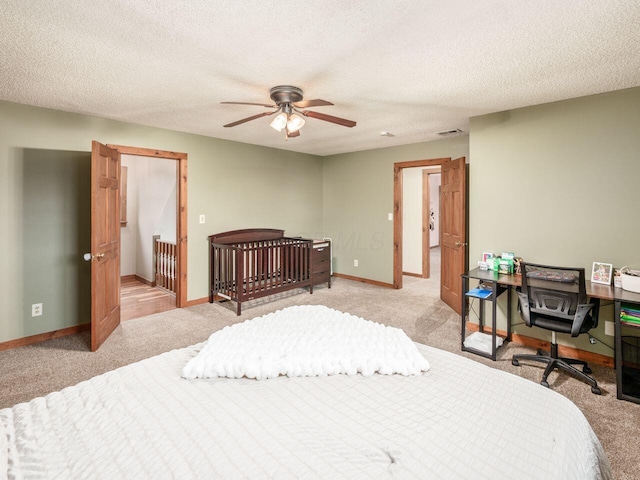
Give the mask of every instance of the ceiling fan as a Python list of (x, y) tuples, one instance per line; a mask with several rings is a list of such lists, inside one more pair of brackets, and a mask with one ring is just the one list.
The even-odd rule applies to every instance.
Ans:
[(276, 109), (275, 110), (261, 113), (224, 125), (224, 127), (232, 127), (266, 116), (278, 114), (269, 125), (279, 132), (285, 129), (285, 138), (296, 137), (300, 135), (300, 130), (305, 123), (303, 116), (318, 119), (351, 128), (355, 126), (356, 122), (349, 120), (313, 111), (303, 110), (308, 107), (331, 106), (332, 103), (321, 99), (303, 100), (303, 91), (298, 87), (287, 85), (283, 85), (270, 88), (270, 97), (275, 104), (240, 102), (221, 102), (221, 104), (252, 105)]

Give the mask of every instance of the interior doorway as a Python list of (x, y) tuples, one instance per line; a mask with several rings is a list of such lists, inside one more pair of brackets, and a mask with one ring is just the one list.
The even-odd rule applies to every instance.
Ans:
[(91, 351), (96, 351), (121, 322), (120, 232), (121, 212), (121, 202), (126, 201), (120, 196), (122, 176), (121, 155), (127, 155), (175, 159), (176, 185), (176, 252), (177, 258), (175, 271), (176, 291), (176, 307), (186, 307), (187, 284), (187, 154), (181, 153), (117, 145), (105, 145), (93, 140), (91, 158), (91, 252), (84, 255), (84, 259), (91, 262)]
[(122, 146), (111, 146), (120, 152), (122, 160), (121, 189), (121, 246), (123, 267), (120, 292), (122, 320), (127, 320), (186, 306), (186, 184), (186, 154)]
[(177, 264), (176, 251), (177, 213), (177, 178), (174, 160), (154, 157), (123, 155), (121, 157), (121, 175), (120, 192), (121, 204), (120, 227), (121, 283), (120, 293), (122, 321), (138, 318), (176, 308), (175, 277)]
[(402, 288), (403, 230), (403, 170), (408, 168), (440, 166), (442, 178), (441, 197), (441, 215), (440, 235), (441, 243), (440, 296), (443, 301), (459, 314), (462, 310), (461, 285), (460, 278), (465, 269), (467, 260), (466, 249), (467, 244), (466, 239), (467, 222), (466, 211), (466, 196), (467, 174), (465, 157), (452, 160), (448, 158), (441, 158), (394, 163), (394, 219), (393, 268), (394, 288)]
[(403, 235), (402, 264), (403, 275), (426, 279), (435, 278), (439, 283), (440, 273), (439, 249), (440, 243), (440, 203), (441, 167), (436, 165), (431, 167), (420, 167), (406, 168), (402, 170), (403, 179), (402, 184)]

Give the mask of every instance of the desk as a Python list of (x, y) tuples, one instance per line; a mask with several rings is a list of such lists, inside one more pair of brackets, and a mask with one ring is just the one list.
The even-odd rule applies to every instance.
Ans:
[[(497, 272), (476, 268), (462, 275), (462, 299), (461, 318), (462, 322), (461, 339), (461, 349), (496, 361), (497, 351), (497, 334), (496, 321), (497, 299), (502, 293), (507, 292), (507, 334), (503, 341), (511, 341), (512, 291), (513, 287), (521, 287), (521, 275), (500, 274)], [(469, 291), (468, 284), (470, 279), (478, 280), (494, 292), (488, 299), (480, 299), (479, 324), (479, 331), (484, 332), (485, 325), (484, 312), (484, 301), (492, 301), (492, 318), (491, 325), (492, 347), (490, 353), (465, 346), (466, 329), (467, 303), (470, 297), (465, 294)], [(616, 294), (620, 297), (623, 293), (628, 294), (621, 289), (612, 287), (607, 285), (597, 284), (586, 281), (586, 290), (588, 297), (616, 301)], [(621, 307), (618, 301), (617, 306)]]
[[(521, 287), (521, 276), (504, 274), (476, 268), (462, 275), (462, 305), (461, 316), (462, 322), (461, 347), (463, 351), (468, 351), (496, 361), (496, 329), (496, 317), (497, 297), (507, 290), (507, 335), (504, 340), (511, 341), (512, 287)], [(616, 375), (617, 398), (640, 404), (640, 369), (625, 367), (622, 355), (622, 327), (640, 328), (621, 321), (620, 316), (622, 304), (632, 304), (640, 307), (640, 294), (626, 291), (621, 288), (586, 281), (586, 292), (588, 297), (600, 300), (614, 301), (614, 317), (615, 329), (614, 352)], [(467, 302), (470, 297), (466, 296), (470, 279), (478, 280), (486, 285), (492, 285), (493, 295), (485, 300), (493, 302), (492, 309), (492, 350), (490, 354), (478, 350), (465, 347)], [(480, 298), (479, 329), (480, 333), (484, 331), (484, 300)], [(629, 385), (630, 369), (636, 376), (637, 380), (632, 380)]]
[[(635, 294), (625, 291), (620, 288), (614, 288), (613, 286), (593, 283), (587, 280), (585, 283), (587, 296), (593, 298), (615, 301), (618, 297), (625, 302), (624, 298), (632, 298), (640, 301), (640, 294)], [(465, 276), (470, 279), (475, 279), (487, 282), (495, 282), (500, 285), (504, 286), (517, 287), (521, 286), (521, 275), (500, 274), (494, 271), (482, 270), (475, 268), (462, 275), (464, 280)], [(628, 300), (634, 303), (637, 300)]]

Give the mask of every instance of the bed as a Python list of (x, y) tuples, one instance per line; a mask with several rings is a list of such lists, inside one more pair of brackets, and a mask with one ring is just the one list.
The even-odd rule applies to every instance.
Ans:
[(243, 378), (214, 378), (189, 380), (182, 377), (187, 366), (207, 348), (205, 342), (128, 365), (42, 398), (0, 410), (0, 472), (11, 478), (153, 479), (324, 478), (535, 479), (590, 480), (613, 478), (601, 445), (581, 411), (566, 398), (535, 383), (448, 352), (412, 342), (412, 347), (429, 362), (427, 371), (420, 374), (381, 375), (280, 376), (266, 380)]
[(209, 302), (213, 303), (216, 299), (236, 301), (236, 314), (241, 316), (242, 302), (272, 295), (289, 290), (308, 286), (313, 294), (313, 286), (311, 276), (311, 254), (313, 241), (308, 239), (285, 237), (283, 230), (254, 228), (220, 233), (209, 236), (210, 254), (210, 277)]

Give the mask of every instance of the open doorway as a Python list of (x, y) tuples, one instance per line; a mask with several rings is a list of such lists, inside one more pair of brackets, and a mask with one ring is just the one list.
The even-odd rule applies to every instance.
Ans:
[(121, 146), (111, 146), (121, 152), (121, 206), (120, 210), (121, 268), (121, 317), (123, 321), (186, 306), (186, 154)]
[(467, 260), (466, 255), (466, 196), (467, 174), (465, 158), (461, 157), (454, 160), (450, 158), (441, 158), (394, 163), (394, 215), (393, 268), (393, 284), (396, 289), (402, 288), (403, 278), (403, 170), (408, 168), (441, 166), (440, 225), (441, 272), (440, 281), (440, 298), (457, 313), (462, 312), (461, 276), (464, 272)]
[(122, 198), (120, 194), (121, 174), (121, 155), (128, 155), (174, 159), (175, 163), (177, 181), (176, 232), (176, 290), (175, 299), (177, 308), (186, 306), (187, 282), (187, 154), (116, 145), (104, 145), (97, 141), (92, 141), (91, 162), (91, 252), (84, 255), (84, 259), (91, 262), (91, 351), (96, 351), (104, 342), (121, 322), (121, 310), (120, 291), (121, 287), (120, 264), (120, 223), (122, 219), (120, 214)]
[(120, 292), (122, 321), (158, 313), (176, 308), (175, 288), (177, 224), (176, 216), (177, 198), (177, 179), (174, 162), (170, 159), (141, 156), (134, 156), (123, 154), (121, 157), (120, 214), (121, 284)]
[(402, 200), (403, 209), (402, 264), (403, 275), (432, 280), (439, 283), (440, 279), (440, 206), (441, 166), (421, 167), (406, 168), (402, 170), (403, 179)]

